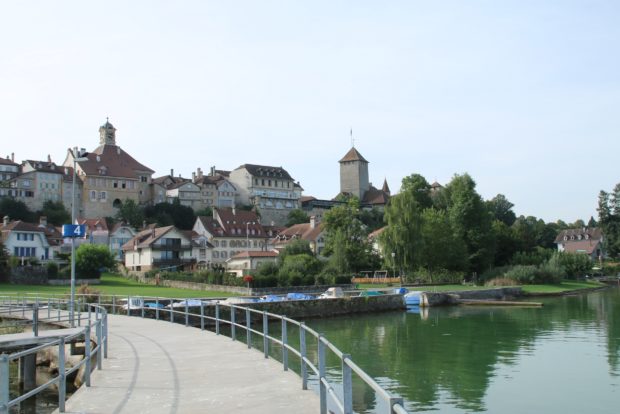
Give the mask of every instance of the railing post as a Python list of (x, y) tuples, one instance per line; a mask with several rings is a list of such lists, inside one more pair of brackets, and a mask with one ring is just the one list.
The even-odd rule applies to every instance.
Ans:
[(269, 345), (268, 340), (268, 319), (267, 312), (263, 310), (263, 337), (264, 357), (268, 358)]
[(49, 298), (48, 297), (47, 306), (47, 319), (50, 319), (51, 317), (51, 302)]
[(394, 414), (395, 413), (394, 408), (393, 408), (395, 404), (399, 404), (399, 405), (404, 407), (404, 405), (403, 398), (397, 397), (390, 397), (389, 399), (388, 397), (389, 412), (390, 414)]
[(144, 318), (145, 316), (145, 303), (144, 299), (142, 299), (141, 310), (141, 317)]
[(188, 327), (189, 325), (189, 314), (188, 303), (188, 299), (186, 299), (185, 302), (185, 326)]
[(320, 407), (320, 414), (327, 414), (327, 391), (325, 383), (324, 383), (326, 371), (326, 347), (323, 341), (323, 334), (319, 334), (318, 343), (318, 353), (319, 385)]
[(246, 337), (247, 345), (248, 349), (251, 349), (251, 320), (250, 309), (246, 307)]
[(128, 294), (127, 299), (127, 316), (131, 316), (131, 309), (130, 311), (131, 305), (130, 301), (130, 297)]
[(100, 370), (102, 369), (102, 353), (103, 345), (102, 336), (103, 338), (102, 331), (102, 319), (98, 319), (96, 327), (97, 343), (98, 350), (97, 351), (97, 369)]
[(103, 324), (103, 329), (104, 339), (103, 337), (104, 352), (103, 357), (107, 359), (108, 357), (108, 315), (106, 311), (103, 316), (103, 320), (104, 326)]
[(60, 300), (58, 297), (57, 302), (57, 318), (59, 322), (61, 319), (61, 311)]
[(168, 306), (170, 306), (170, 322), (173, 323), (174, 321), (174, 314), (173, 309), (174, 311), (173, 302), (172, 300), (171, 300)]
[(300, 342), (301, 366), (302, 388), (303, 390), (307, 390), (307, 380), (308, 382), (307, 366), (305, 360), (307, 353), (306, 345), (305, 328), (305, 323), (301, 321), (300, 326)]
[(156, 308), (155, 312), (156, 316), (156, 320), (159, 320), (159, 299), (160, 298), (156, 297)]
[(116, 312), (116, 298), (114, 294), (112, 297), (112, 314), (115, 314)]
[[(0, 413), (4, 414), (8, 414), (9, 410), (8, 405), (10, 399), (9, 388), (9, 360), (8, 355), (2, 354), (0, 357)], [(9, 307), (10, 310), (10, 304)]]
[(91, 358), (91, 342), (90, 338), (91, 332), (91, 323), (89, 319), (85, 328), (84, 334), (85, 342), (84, 340), (85, 354), (85, 385), (90, 388)]
[(205, 326), (204, 319), (204, 304), (201, 300), (200, 307), (200, 322), (201, 330), (204, 330)]
[(353, 414), (352, 395), (353, 397), (352, 384), (352, 368), (348, 365), (346, 360), (351, 358), (350, 354), (342, 354), (342, 370), (343, 392), (343, 404), (344, 410), (343, 414)]
[(33, 322), (33, 328), (32, 326), (34, 338), (38, 336), (39, 327), (38, 326), (39, 312), (38, 305), (35, 303), (33, 306), (33, 312), (32, 316)]
[(219, 335), (220, 333), (219, 313), (219, 303), (216, 303), (215, 306), (215, 321), (216, 331), (216, 335)]
[(82, 326), (81, 325), (81, 302), (80, 298), (78, 298), (77, 303), (78, 322), (78, 327)]
[(236, 341), (236, 328), (235, 323), (236, 325), (236, 317), (234, 305), (233, 304), (230, 308), (231, 333), (231, 337), (232, 341)]
[(288, 350), (287, 345), (288, 347), (287, 332), (287, 323), (285, 319), (285, 316), (282, 316), (282, 338), (281, 336), (282, 344), (282, 357), (283, 367), (284, 371), (288, 371)]
[(65, 412), (66, 385), (65, 360), (65, 342), (64, 337), (60, 337), (59, 340), (58, 365), (58, 374), (59, 378), (58, 387), (58, 400), (59, 412)]
[(25, 314), (26, 300), (23, 296), (22, 298), (22, 318), (25, 319)]

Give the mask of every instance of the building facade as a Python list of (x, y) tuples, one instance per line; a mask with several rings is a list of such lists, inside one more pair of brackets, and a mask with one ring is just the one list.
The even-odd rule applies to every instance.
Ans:
[(260, 209), (261, 223), (267, 225), (284, 225), (291, 210), (299, 208), (302, 189), (294, 180), (286, 170), (281, 167), (264, 166), (249, 164), (245, 164), (230, 172), (230, 180), (237, 190), (238, 196), (237, 205), (250, 205)]
[(122, 247), (124, 254), (124, 260), (125, 266), (128, 270), (136, 272), (144, 272), (155, 269), (168, 270), (188, 270), (194, 266), (196, 260), (193, 256), (194, 249), (194, 245), (190, 236), (185, 232), (180, 230), (173, 226), (168, 226), (159, 228), (147, 229), (137, 234)]

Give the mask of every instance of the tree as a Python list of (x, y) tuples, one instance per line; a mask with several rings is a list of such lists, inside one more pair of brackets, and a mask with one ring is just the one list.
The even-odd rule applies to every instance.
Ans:
[(107, 246), (103, 245), (89, 244), (81, 244), (76, 252), (76, 271), (82, 278), (98, 278), (105, 269), (114, 269), (116, 265), (114, 256), (110, 251)]
[(512, 209), (515, 205), (508, 200), (503, 194), (498, 194), (492, 199), (486, 202), (487, 207), (493, 216), (494, 219), (500, 221), (504, 223), (508, 226), (510, 226), (514, 223), (516, 219), (516, 215)]
[(458, 271), (467, 269), (467, 247), (462, 239), (457, 237), (454, 231), (448, 215), (445, 211), (429, 208), (422, 211), (422, 224), (420, 234), (423, 241), (420, 254), (420, 265), (426, 268), (430, 274), (437, 270), (442, 269)]
[(0, 241), (0, 282), (4, 282), (8, 281), (9, 277), (9, 254), (4, 245), (1, 239)]
[(188, 230), (192, 229), (196, 219), (194, 212), (191, 207), (181, 205), (178, 199), (174, 199), (173, 203), (159, 203), (153, 206), (149, 206), (144, 209), (144, 215), (148, 222), (155, 222), (159, 226), (166, 226), (173, 225), (182, 230)]
[(61, 225), (70, 223), (71, 219), (71, 215), (69, 213), (65, 208), (63, 202), (56, 202), (49, 200), (43, 203), (42, 209), (36, 213), (40, 216), (47, 216), (47, 222), (56, 226), (61, 226)]
[(614, 187), (612, 194), (602, 191), (599, 194), (598, 203), (599, 223), (605, 237), (605, 247), (607, 254), (613, 257), (617, 257), (620, 253), (620, 183)]
[(137, 229), (142, 228), (144, 219), (144, 214), (142, 208), (132, 199), (126, 199), (121, 205), (116, 215), (116, 219), (120, 220), (125, 222), (131, 226)]
[(410, 192), (418, 203), (420, 208), (425, 209), (430, 207), (433, 205), (430, 195), (431, 186), (423, 176), (419, 174), (412, 174), (402, 179), (401, 192)]
[(366, 228), (369, 233), (374, 231), (384, 226), (384, 212), (375, 207), (371, 208), (373, 209), (367, 210), (362, 210), (360, 213), (360, 219)]
[(294, 209), (288, 214), (287, 218), (286, 227), (290, 227), (296, 224), (308, 223), (310, 220), (310, 218), (303, 210), (299, 209)]
[(351, 198), (347, 204), (334, 207), (327, 212), (324, 216), (323, 225), (325, 229), (326, 237), (324, 255), (329, 256), (337, 249), (342, 248), (346, 264), (344, 271), (349, 272), (353, 272), (370, 268), (375, 265), (376, 259), (373, 255), (371, 245), (368, 239), (368, 231), (361, 221), (360, 216), (359, 200), (356, 198)]
[(206, 207), (202, 209), (196, 211), (195, 214), (198, 217), (203, 216), (208, 217), (212, 217), (213, 215), (213, 211), (211, 207)]
[(420, 261), (416, 259), (420, 254), (423, 241), (421, 236), (422, 218), (422, 211), (419, 203), (414, 194), (416, 190), (408, 189), (393, 197), (385, 212), (386, 229), (381, 233), (380, 238), (386, 260), (390, 261), (390, 267), (395, 267), (407, 271), (414, 271), (420, 265)]
[(279, 259), (282, 264), (288, 256), (292, 256), (301, 254), (305, 254), (313, 256), (314, 255), (310, 247), (310, 243), (306, 240), (298, 239), (294, 239), (288, 243), (284, 249), (279, 255)]
[(8, 216), (12, 220), (21, 220), (27, 222), (34, 222), (36, 218), (34, 213), (30, 211), (24, 202), (5, 197), (0, 200), (0, 215), (3, 219), (3, 217)]
[(492, 265), (494, 257), (494, 241), (491, 229), (492, 217), (482, 199), (475, 189), (477, 183), (467, 174), (462, 175), (455, 175), (451, 181), (446, 187), (449, 195), (448, 203), (448, 214), (457, 236), (463, 239), (467, 247), (469, 265), (469, 269), (479, 273), (487, 269)]

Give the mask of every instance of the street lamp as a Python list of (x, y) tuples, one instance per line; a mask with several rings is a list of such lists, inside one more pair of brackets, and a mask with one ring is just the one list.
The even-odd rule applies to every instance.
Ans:
[(396, 273), (396, 269), (395, 256), (396, 256), (395, 252), (392, 252), (391, 254), (393, 266), (393, 274), (395, 277)]
[[(76, 183), (77, 179), (76, 166), (77, 162), (89, 161), (87, 157), (88, 153), (75, 147), (71, 151), (70, 149), (73, 161), (73, 171), (72, 194), (72, 200), (71, 223), (76, 225)], [(70, 311), (69, 309), (71, 327), (75, 327), (74, 315), (75, 299), (75, 237), (71, 237), (71, 290)]]

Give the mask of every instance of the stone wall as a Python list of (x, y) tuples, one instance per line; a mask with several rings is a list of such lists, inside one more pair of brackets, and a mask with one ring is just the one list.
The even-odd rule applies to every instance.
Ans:
[(476, 290), (449, 292), (424, 292), (422, 295), (422, 306), (427, 306), (431, 307), (435, 306), (452, 305), (457, 304), (459, 299), (497, 300), (509, 299), (517, 297), (524, 296), (521, 287), (505, 287), (501, 288), (480, 290)]
[(242, 305), (255, 309), (299, 319), (315, 317), (328, 317), (358, 313), (379, 312), (401, 310), (406, 309), (403, 295), (382, 295), (380, 296), (358, 297), (350, 297), (330, 299), (323, 299), (296, 301), (273, 302), (253, 303), (244, 304)]

